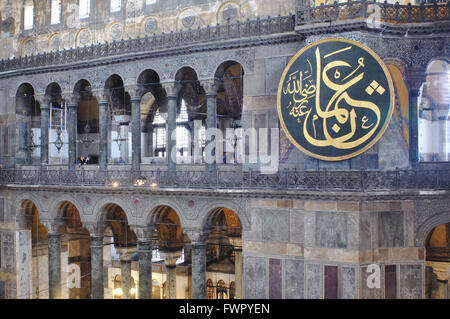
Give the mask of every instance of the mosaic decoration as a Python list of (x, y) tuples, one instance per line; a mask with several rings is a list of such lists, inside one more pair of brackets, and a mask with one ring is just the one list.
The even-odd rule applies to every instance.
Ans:
[(150, 34), (155, 33), (158, 27), (158, 21), (154, 18), (147, 18), (144, 24), (144, 29), (146, 34)]

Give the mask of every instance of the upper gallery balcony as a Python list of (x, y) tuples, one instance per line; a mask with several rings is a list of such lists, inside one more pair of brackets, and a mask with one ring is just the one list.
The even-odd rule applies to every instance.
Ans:
[(342, 32), (357, 30), (367, 30), (386, 34), (401, 35), (415, 35), (448, 32), (450, 29), (450, 1), (446, 2), (439, 2), (423, 3), (416, 5), (409, 4), (401, 6), (398, 2), (394, 3), (360, 0), (362, 1), (349, 1), (351, 0), (326, 4), (323, 3), (315, 6), (303, 5), (298, 6), (296, 18), (296, 31), (305, 35), (312, 34)]

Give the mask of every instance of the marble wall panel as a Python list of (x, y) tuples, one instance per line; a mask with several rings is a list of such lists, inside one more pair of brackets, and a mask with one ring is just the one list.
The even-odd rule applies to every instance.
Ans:
[(281, 299), (282, 297), (282, 263), (280, 259), (275, 259), (271, 258), (270, 260), (269, 258), (269, 298), (272, 299)]
[(244, 265), (244, 298), (251, 299), (262, 299), (266, 298), (266, 258), (261, 257), (245, 256)]
[(316, 245), (317, 247), (332, 248), (347, 248), (347, 214), (340, 212), (316, 212), (316, 234), (315, 232)]
[(284, 266), (284, 271), (285, 299), (304, 299), (304, 260), (286, 259)]

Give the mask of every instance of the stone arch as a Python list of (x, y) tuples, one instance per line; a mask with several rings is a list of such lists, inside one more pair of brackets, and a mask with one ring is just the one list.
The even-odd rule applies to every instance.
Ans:
[(182, 249), (184, 248), (186, 239), (183, 230), (184, 229), (181, 222), (180, 214), (175, 209), (170, 206), (164, 205), (160, 205), (155, 207), (154, 207), (149, 215), (149, 219), (148, 225), (150, 229), (154, 229), (156, 231), (158, 240), (158, 249), (162, 252), (176, 252), (181, 253)]
[(426, 219), (422, 224), (418, 226), (415, 235), (415, 246), (425, 247), (428, 236), (433, 229), (441, 224), (450, 223), (450, 210), (435, 214)]
[(246, 214), (241, 206), (236, 203), (232, 201), (218, 200), (206, 204), (200, 208), (200, 212), (197, 219), (202, 221), (202, 228), (206, 229), (206, 228), (210, 227), (214, 217), (214, 212), (222, 208), (226, 208), (233, 211), (238, 217), (241, 223), (242, 231), (247, 231), (251, 229), (250, 221), (250, 217)]
[(106, 226), (104, 232), (106, 232), (106, 228), (110, 228), (112, 232), (114, 239), (114, 244), (117, 248), (120, 247), (136, 246), (137, 242), (137, 238), (135, 233), (130, 227), (129, 219), (126, 210), (121, 206), (116, 203), (108, 202), (101, 207), (99, 217), (98, 224)]
[(82, 218), (85, 214), (81, 204), (76, 198), (68, 194), (64, 194), (62, 195), (57, 197), (50, 203), (49, 208), (49, 212), (50, 216), (54, 219), (58, 219), (62, 217), (64, 210), (67, 206), (68, 204), (72, 204), (78, 211), (80, 215), (80, 218), (83, 222)]
[(10, 210), (14, 212), (14, 217), (17, 217), (22, 216), (23, 208), (23, 203), (27, 201), (33, 203), (36, 207), (39, 212), (39, 213), (44, 212), (45, 212), (42, 207), (37, 197), (30, 193), (21, 193), (20, 195), (15, 198), (11, 205)]
[(154, 226), (157, 216), (158, 212), (158, 208), (164, 206), (169, 207), (175, 211), (175, 212), (178, 216), (180, 220), (181, 227), (184, 228), (188, 225), (187, 221), (185, 216), (181, 213), (182, 211), (181, 207), (176, 203), (173, 201), (169, 199), (158, 199), (153, 201), (152, 201), (147, 211), (149, 212), (146, 218), (146, 226)]
[(102, 215), (103, 211), (102, 211), (105, 206), (109, 204), (114, 204), (122, 208), (126, 215), (128, 220), (130, 221), (130, 217), (133, 217), (132, 210), (130, 206), (130, 205), (119, 197), (115, 197), (111, 195), (109, 195), (98, 199), (92, 210), (94, 215), (96, 223), (101, 223), (103, 217)]

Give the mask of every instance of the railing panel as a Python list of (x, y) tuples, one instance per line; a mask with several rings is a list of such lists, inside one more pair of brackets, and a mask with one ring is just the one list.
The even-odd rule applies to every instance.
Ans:
[(367, 1), (357, 1), (337, 2), (327, 5), (321, 5), (317, 7), (302, 7), (297, 10), (296, 21), (296, 25), (304, 25), (314, 23), (321, 23), (330, 21), (347, 20), (358, 18), (366, 18), (370, 15), (371, 17), (381, 21), (392, 23), (416, 23), (427, 22), (450, 21), (450, 0), (446, 3), (438, 3), (415, 5), (407, 5), (393, 4), (385, 2)]
[(360, 170), (338, 171), (307, 171), (287, 170), (272, 174), (267, 174), (251, 171), (211, 171), (175, 171), (177, 172), (153, 170), (135, 172), (123, 170), (96, 171), (92, 170), (16, 170), (1, 169), (0, 174), (0, 185), (50, 185), (73, 186), (136, 187), (183, 188), (236, 189), (282, 189), (305, 190), (371, 191), (378, 190), (403, 190), (416, 189), (427, 190), (450, 189), (450, 169), (434, 170), (405, 170), (383, 171)]

